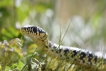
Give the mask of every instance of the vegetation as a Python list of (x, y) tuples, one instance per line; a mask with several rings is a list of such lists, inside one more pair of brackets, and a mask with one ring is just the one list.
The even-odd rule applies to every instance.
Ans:
[[(47, 31), (49, 35), (49, 39), (54, 42), (64, 44), (62, 45), (75, 46), (81, 48), (90, 50), (97, 53), (100, 49), (103, 54), (106, 52), (106, 48), (102, 48), (106, 46), (106, 27), (105, 29), (106, 23), (106, 0), (89, 0), (89, 2), (85, 1), (79, 0), (81, 2), (77, 2), (77, 0), (71, 0), (68, 3), (63, 1), (62, 3), (66, 3), (65, 5), (65, 9), (62, 8), (61, 12), (61, 8), (57, 9), (58, 5), (62, 2), (60, 2), (56, 0), (0, 0), (0, 71), (90, 71), (97, 71), (97, 69), (100, 71), (104, 71), (106, 70), (105, 66), (101, 64), (101, 62), (98, 63), (94, 68), (90, 68), (85, 66), (78, 65), (78, 66), (73, 64), (72, 61), (69, 62), (57, 60), (57, 58), (48, 57), (48, 56), (37, 50), (38, 48), (36, 44), (31, 40), (27, 37), (21, 34), (20, 27), (27, 24), (34, 25), (41, 27)], [(82, 10), (80, 11), (76, 9), (78, 6)], [(65, 21), (70, 21), (70, 25), (65, 23), (68, 23)], [(70, 17), (71, 15), (71, 21), (65, 19), (70, 19), (69, 15)], [(89, 11), (85, 11), (87, 7)], [(70, 11), (71, 8), (74, 11)], [(89, 4), (90, 6), (86, 6)], [(68, 9), (66, 8), (68, 5)], [(67, 31), (67, 27), (68, 25), (68, 29)], [(92, 6), (92, 10), (91, 7), (91, 5)]]

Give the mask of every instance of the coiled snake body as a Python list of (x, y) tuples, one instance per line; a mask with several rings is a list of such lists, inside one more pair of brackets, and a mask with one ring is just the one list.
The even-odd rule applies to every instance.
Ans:
[[(29, 37), (38, 45), (39, 49), (43, 49), (43, 51), (50, 52), (48, 54), (53, 57), (57, 57), (62, 60), (62, 59), (66, 59), (68, 61), (73, 59), (73, 63), (74, 62), (87, 65), (95, 65), (98, 61), (99, 60), (103, 58), (100, 58), (89, 51), (73, 47), (70, 47), (58, 45), (54, 43), (52, 43), (52, 42), (48, 40), (47, 34), (42, 28), (35, 26), (29, 26), (27, 27), (22, 27), (21, 29), (22, 33), (28, 36)], [(104, 61), (105, 61), (104, 57), (103, 60)]]

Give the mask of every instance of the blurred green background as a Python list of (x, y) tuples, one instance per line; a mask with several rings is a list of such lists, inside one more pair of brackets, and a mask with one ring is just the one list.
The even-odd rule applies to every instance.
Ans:
[[(77, 46), (75, 47), (86, 49), (96, 53), (101, 52), (106, 52), (106, 0), (0, 0), (0, 70), (4, 70), (6, 68), (8, 70), (16, 67), (17, 69), (21, 69), (20, 67), (24, 66), (22, 65), (21, 61), (24, 62), (24, 59), (29, 56), (29, 55), (35, 51), (37, 46), (31, 40), (25, 36), (21, 34), (20, 28), (25, 25), (34, 25), (38, 26), (42, 28), (48, 32), (49, 36), (48, 36), (50, 40), (58, 44), (59, 44), (60, 40), (63, 45), (70, 46)], [(20, 63), (21, 66), (16, 66), (18, 65), (17, 62)], [(13, 64), (14, 62), (15, 64), (15, 65)], [(15, 59), (14, 57), (15, 55)]]

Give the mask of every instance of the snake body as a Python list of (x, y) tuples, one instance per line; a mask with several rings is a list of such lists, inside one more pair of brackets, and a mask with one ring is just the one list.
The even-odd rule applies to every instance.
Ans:
[[(42, 28), (35, 26), (25, 26), (21, 28), (22, 33), (26, 35), (30, 38), (36, 43), (39, 48), (40, 49), (46, 52), (48, 52), (48, 56), (49, 55), (53, 57), (57, 57), (62, 60), (67, 60), (68, 61), (72, 60), (73, 62), (87, 65), (91, 65), (91, 66), (96, 64), (100, 58), (91, 52), (86, 50), (80, 49), (75, 47), (71, 47), (59, 45), (52, 42), (48, 40), (48, 36), (47, 32), (45, 32)], [(103, 60), (104, 61), (105, 61), (104, 57)]]

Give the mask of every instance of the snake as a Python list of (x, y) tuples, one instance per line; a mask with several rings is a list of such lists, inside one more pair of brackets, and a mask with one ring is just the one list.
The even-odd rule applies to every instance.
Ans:
[(73, 61), (73, 63), (86, 65), (93, 66), (91, 65), (96, 65), (97, 62), (102, 59), (103, 63), (106, 63), (106, 59), (102, 57), (102, 58), (99, 57), (90, 51), (82, 49), (75, 47), (65, 46), (58, 44), (57, 44), (53, 42), (48, 39), (48, 33), (44, 30), (41, 28), (37, 26), (28, 26), (30, 25), (21, 27), (22, 34), (26, 35), (27, 36), (33, 40), (36, 44), (37, 45), (39, 50), (43, 50), (44, 53), (47, 53), (48, 51), (48, 56), (55, 57), (56, 57), (61, 60), (72, 61)]

